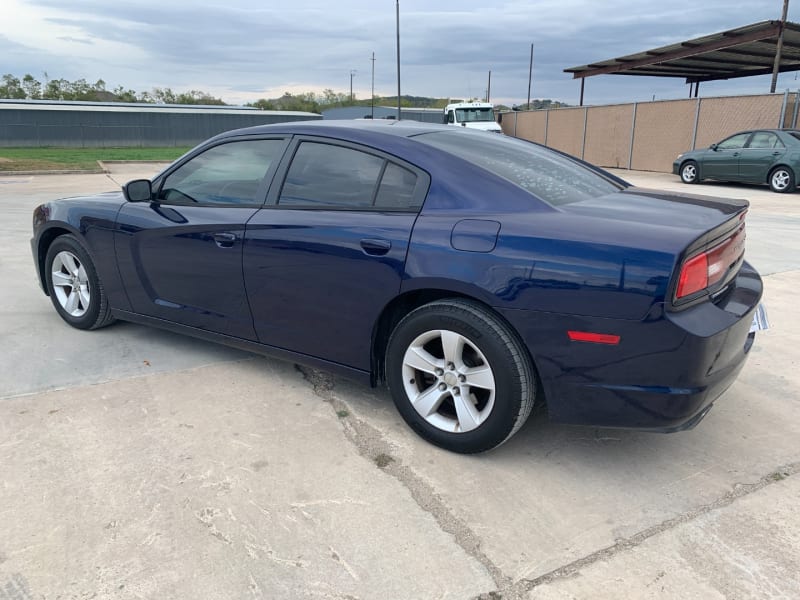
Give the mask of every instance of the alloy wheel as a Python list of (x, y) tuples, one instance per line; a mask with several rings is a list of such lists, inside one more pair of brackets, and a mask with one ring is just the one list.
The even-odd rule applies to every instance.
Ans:
[(491, 367), (481, 350), (465, 336), (449, 330), (432, 330), (419, 335), (409, 346), (404, 355), (402, 368), (406, 395), (414, 408), (430, 425), (447, 432), (460, 433), (471, 431), (479, 427), (491, 414), (495, 401), (495, 377)]
[(781, 191), (787, 188), (790, 183), (791, 179), (791, 175), (784, 169), (778, 169), (773, 173), (772, 178), (772, 185), (775, 190)]
[(67, 251), (61, 251), (53, 259), (51, 271), (51, 279), (55, 295), (59, 303), (66, 313), (73, 317), (82, 317), (89, 309), (91, 298), (91, 292), (87, 272), (77, 256)]

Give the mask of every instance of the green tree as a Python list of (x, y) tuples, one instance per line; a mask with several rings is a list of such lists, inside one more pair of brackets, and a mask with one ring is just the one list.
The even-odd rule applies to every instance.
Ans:
[(26, 96), (26, 92), (22, 87), (19, 79), (11, 74), (6, 74), (2, 76), (2, 85), (0, 85), (0, 97), (10, 99), (24, 99)]
[(192, 90), (188, 92), (178, 93), (175, 97), (176, 103), (181, 104), (217, 105), (225, 105), (226, 103), (220, 99), (212, 96), (205, 92), (198, 90)]
[(55, 79), (53, 80), (48, 80), (43, 91), (42, 96), (43, 99), (56, 100), (67, 100), (66, 96), (70, 94), (70, 82), (64, 79)]
[(248, 106), (257, 108), (261, 110), (275, 110), (275, 106), (273, 101), (266, 99), (262, 98), (254, 102), (248, 103), (245, 105)]
[(29, 74), (25, 74), (22, 80), (22, 87), (25, 92), (25, 97), (29, 99), (41, 99), (42, 87), (41, 83)]
[(154, 102), (158, 103), (169, 104), (173, 104), (177, 103), (177, 95), (169, 88), (159, 88), (157, 87), (152, 89), (152, 95)]
[(112, 92), (116, 99), (116, 101), (130, 103), (134, 103), (142, 100), (138, 97), (136, 92), (130, 89), (126, 90), (121, 85), (116, 88), (114, 88)]

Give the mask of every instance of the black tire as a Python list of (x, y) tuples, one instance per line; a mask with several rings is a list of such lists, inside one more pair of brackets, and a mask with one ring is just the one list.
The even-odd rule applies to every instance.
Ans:
[(778, 166), (771, 171), (768, 177), (768, 182), (772, 191), (776, 193), (790, 193), (795, 191), (796, 187), (796, 183), (794, 173), (789, 167), (783, 166)]
[[(386, 379), (398, 410), (410, 427), (429, 442), (453, 452), (469, 454), (490, 450), (505, 442), (521, 428), (533, 408), (537, 386), (533, 368), (527, 353), (517, 335), (505, 322), (477, 303), (459, 299), (444, 299), (417, 308), (402, 319), (392, 333), (386, 350)], [(439, 400), (431, 400), (427, 418), (417, 409), (411, 399), (412, 394), (416, 398), (431, 397)], [(443, 347), (452, 340), (459, 340), (461, 345), (451, 346), (456, 352), (446, 352)], [(419, 362), (425, 370), (405, 362), (408, 355), (410, 362)], [(418, 399), (417, 407), (425, 403)], [(458, 357), (451, 362), (448, 357)]]
[(45, 260), (44, 275), (49, 295), (56, 310), (63, 320), (75, 328), (87, 330), (97, 329), (108, 325), (113, 322), (106, 294), (97, 274), (94, 264), (85, 248), (77, 238), (72, 235), (62, 235), (54, 240), (48, 249)]
[(680, 168), (680, 177), (684, 184), (695, 184), (699, 182), (699, 172), (697, 163), (693, 159), (682, 164)]

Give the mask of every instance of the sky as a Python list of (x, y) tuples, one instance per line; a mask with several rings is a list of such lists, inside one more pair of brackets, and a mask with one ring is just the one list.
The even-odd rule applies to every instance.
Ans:
[[(0, 25), (0, 74), (31, 75), (38, 79), (105, 80), (108, 90), (120, 86), (140, 92), (167, 86), (176, 91), (203, 90), (233, 105), (290, 93), (319, 92), (327, 88), (349, 93), (351, 77), (356, 98), (370, 98), (373, 51), (375, 95), (396, 95), (396, 2), (392, 0), (222, 0), (207, 2), (200, 0), (4, 0)], [(562, 69), (630, 54), (780, 16), (784, 0), (519, 0), (492, 2), (485, 0), (400, 0), (401, 80), (403, 95), (461, 98), (484, 98), (491, 70), (491, 101), (509, 106), (526, 102), (531, 42), (535, 45), (531, 96), (578, 104), (581, 83)], [(585, 104), (599, 104), (689, 97), (685, 80), (643, 77), (597, 76), (586, 80)], [(700, 84), (701, 96), (769, 92), (770, 76)], [(800, 88), (796, 72), (779, 75), (778, 90)], [(800, 0), (791, 0), (788, 20), (800, 21)]]

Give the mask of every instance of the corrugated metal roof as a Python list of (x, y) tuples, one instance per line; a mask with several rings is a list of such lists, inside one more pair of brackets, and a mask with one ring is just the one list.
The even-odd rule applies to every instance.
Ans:
[[(573, 78), (583, 78), (596, 75), (609, 74), (685, 78), (687, 83), (744, 77), (772, 73), (782, 21), (763, 21), (757, 23), (630, 55), (569, 68), (563, 71), (573, 74)], [(782, 72), (800, 70), (800, 24), (786, 21), (779, 70)]]
[(191, 114), (235, 114), (252, 115), (256, 113), (267, 115), (298, 116), (313, 116), (319, 118), (318, 114), (314, 113), (297, 111), (263, 111), (254, 107), (211, 105), (182, 105), (139, 103), (96, 102), (0, 99), (0, 110), (7, 109), (90, 112), (94, 111), (105, 112), (139, 112)]

